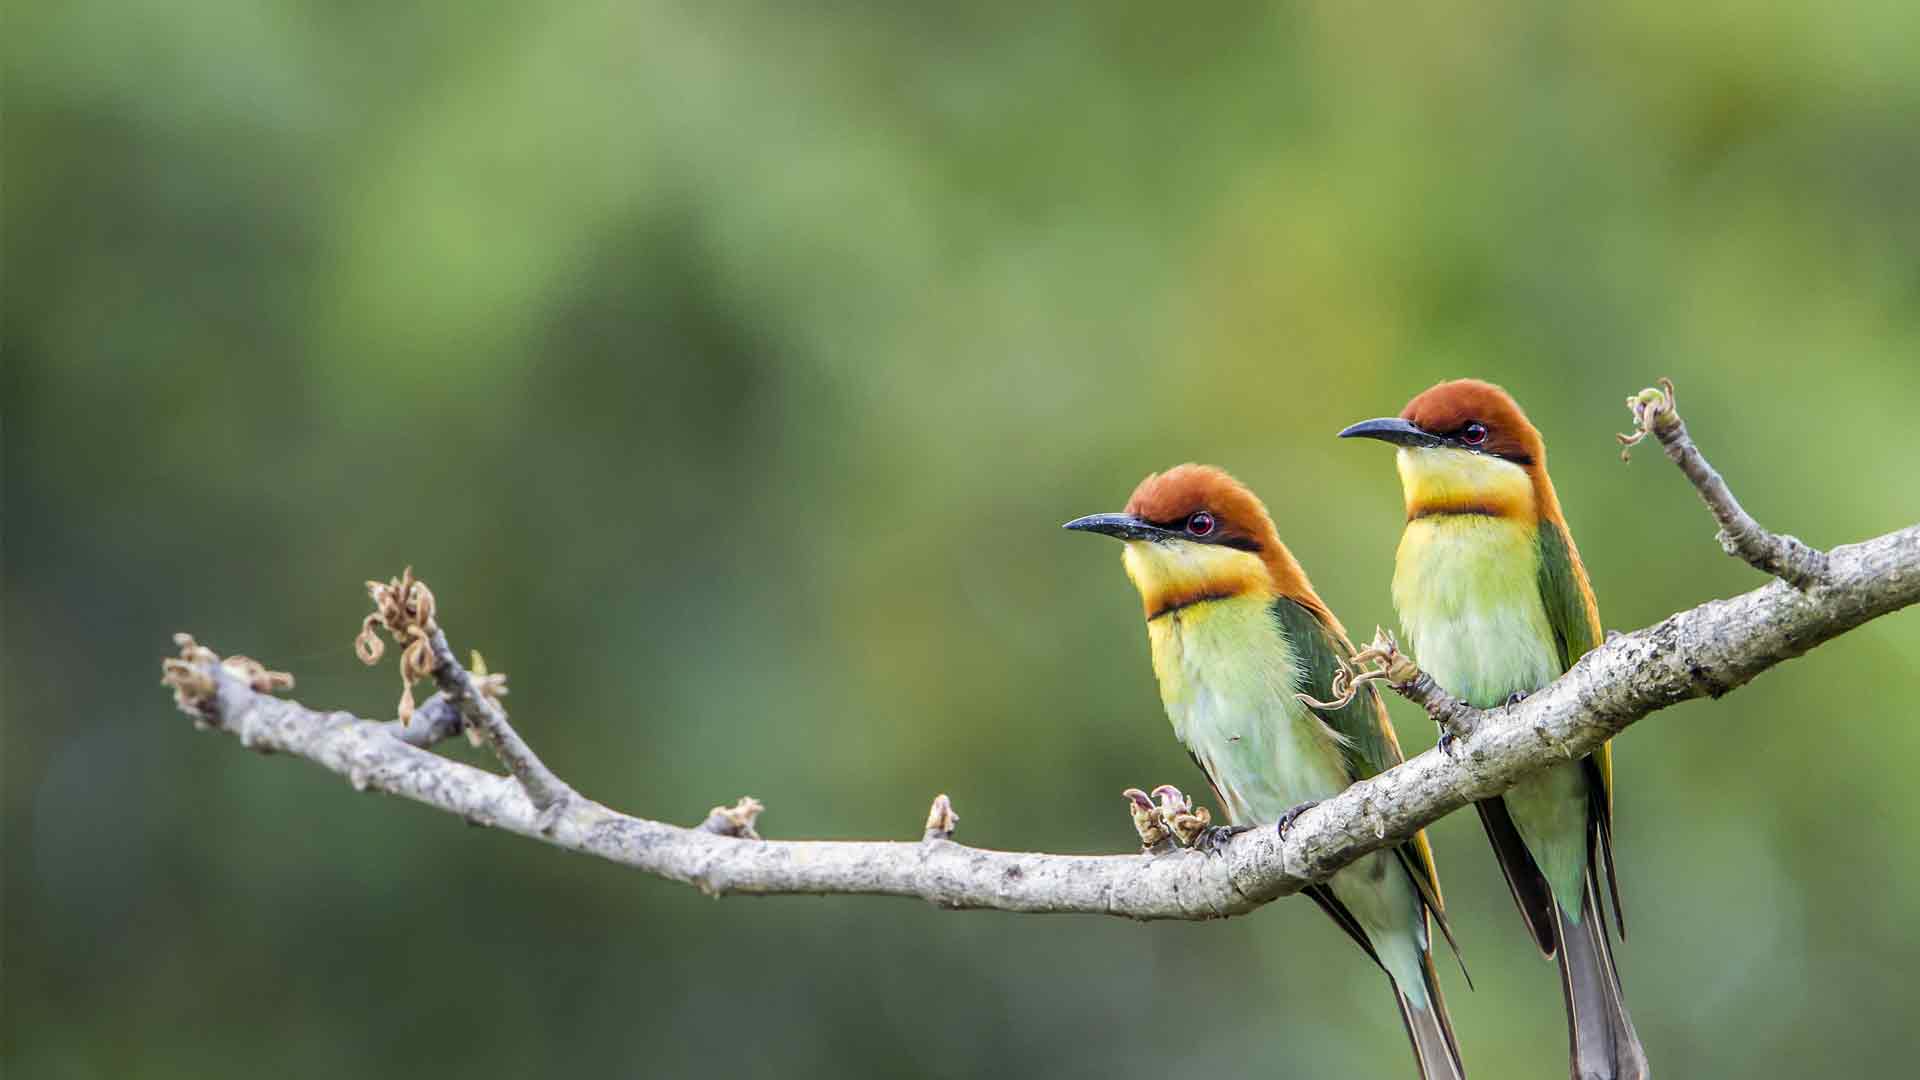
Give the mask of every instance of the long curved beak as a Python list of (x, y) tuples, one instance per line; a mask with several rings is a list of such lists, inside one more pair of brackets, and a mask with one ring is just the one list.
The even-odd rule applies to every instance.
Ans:
[(1375, 439), (1406, 447), (1432, 447), (1444, 445), (1444, 439), (1428, 433), (1406, 420), (1395, 417), (1370, 419), (1352, 425), (1337, 433), (1340, 438), (1362, 437)]
[(1066, 523), (1062, 527), (1069, 530), (1098, 533), (1124, 540), (1159, 541), (1174, 539), (1177, 534), (1149, 524), (1132, 515), (1121, 513), (1104, 513), (1085, 516)]

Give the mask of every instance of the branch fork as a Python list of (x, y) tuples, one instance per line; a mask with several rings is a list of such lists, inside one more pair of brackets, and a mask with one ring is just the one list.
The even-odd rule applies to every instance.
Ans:
[(476, 650), (473, 672), (460, 665), (435, 619), (436, 603), (433, 593), (408, 567), (389, 582), (367, 581), (367, 590), (376, 610), (365, 618), (354, 645), (359, 658), (370, 666), (378, 663), (386, 649), (377, 631), (384, 629), (402, 649), (400, 664), (402, 692), (398, 707), (398, 722), (405, 730), (415, 714), (412, 683), (432, 678), (445, 702), (451, 705), (472, 742), (490, 745), (503, 766), (526, 788), (529, 797), (540, 810), (548, 827), (574, 796), (572, 789), (545, 765), (509, 723), (499, 699), (506, 694), (506, 674), (489, 672)]
[(1647, 388), (1626, 400), (1634, 425), (1633, 433), (1615, 435), (1622, 446), (1622, 461), (1630, 460), (1630, 449), (1650, 435), (1658, 440), (1667, 456), (1693, 484), (1720, 527), (1715, 537), (1724, 551), (1804, 592), (1828, 584), (1831, 570), (1828, 554), (1789, 535), (1773, 533), (1758, 523), (1739, 503), (1722, 477), (1706, 459), (1692, 439), (1677, 409), (1677, 399), (1672, 380), (1662, 377), (1657, 388)]

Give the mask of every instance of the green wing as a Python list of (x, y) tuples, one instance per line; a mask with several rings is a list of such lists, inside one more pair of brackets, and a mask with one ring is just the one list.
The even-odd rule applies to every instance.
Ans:
[[(1367, 779), (1402, 762), (1404, 757), (1386, 709), (1374, 686), (1370, 682), (1342, 709), (1309, 708), (1344, 739), (1343, 751), (1350, 780)], [(1345, 637), (1329, 628), (1305, 606), (1283, 596), (1273, 602), (1272, 614), (1290, 644), (1302, 673), (1300, 691), (1321, 702), (1334, 699), (1332, 683), (1342, 661), (1352, 656), (1355, 650)], [(1459, 950), (1446, 915), (1432, 852), (1426, 833), (1422, 829), (1396, 850), (1458, 959)]]
[[(1601, 642), (1602, 630), (1592, 590), (1569, 534), (1558, 521), (1542, 520), (1538, 531), (1540, 595), (1554, 634), (1562, 673)], [(1617, 926), (1623, 939), (1625, 932), (1613, 855), (1613, 772), (1610, 742), (1602, 744), (1588, 759), (1597, 788), (1593, 803), (1601, 856), (1604, 862)]]
[(1555, 635), (1562, 673), (1599, 643), (1601, 632), (1596, 606), (1570, 539), (1564, 528), (1556, 522), (1543, 520), (1538, 530), (1540, 563), (1538, 584), (1549, 622)]
[[(1593, 594), (1570, 538), (1563, 526), (1552, 520), (1542, 520), (1538, 529), (1539, 567), (1538, 585), (1548, 620), (1554, 634), (1562, 673), (1599, 644), (1602, 632)], [(1612, 775), (1610, 745), (1604, 744), (1593, 756), (1601, 777), (1608, 818), (1612, 808)]]
[[(1351, 781), (1369, 778), (1403, 761), (1403, 754), (1373, 686), (1369, 683), (1345, 708), (1312, 710), (1347, 741), (1344, 752)], [(1327, 628), (1309, 609), (1286, 597), (1276, 599), (1271, 607), (1302, 671), (1300, 691), (1322, 702), (1333, 699), (1332, 682), (1342, 662), (1355, 653), (1350, 643)]]

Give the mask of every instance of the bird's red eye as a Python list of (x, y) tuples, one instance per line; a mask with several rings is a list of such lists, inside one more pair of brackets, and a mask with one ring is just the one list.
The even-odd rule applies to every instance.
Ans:
[(1477, 422), (1471, 422), (1463, 429), (1461, 438), (1464, 443), (1470, 446), (1478, 446), (1484, 442), (1488, 433), (1485, 426)]
[(1186, 529), (1190, 535), (1197, 537), (1204, 537), (1211, 534), (1216, 526), (1215, 520), (1210, 513), (1203, 511), (1193, 513), (1187, 520)]

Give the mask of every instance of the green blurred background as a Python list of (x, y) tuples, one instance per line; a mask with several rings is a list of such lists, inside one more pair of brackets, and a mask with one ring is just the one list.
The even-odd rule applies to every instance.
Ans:
[[(1914, 418), (1920, 415), (1919, 8), (1898, 4), (1342, 5), (942, 5), (9, 3), (4, 44), (5, 1070), (14, 1077), (473, 1075), (1409, 1076), (1412, 1067), (1384, 981), (1311, 904), (1290, 900), (1229, 923), (1164, 925), (967, 913), (878, 898), (708, 900), (692, 890), (483, 830), (192, 731), (156, 682), (173, 630), (294, 670), (306, 703), (390, 716), (396, 679), (352, 657), (365, 579), (419, 567), (454, 641), (511, 674), (515, 720), (551, 763), (594, 798), (683, 823), (751, 791), (776, 837), (916, 837), (931, 794), (953, 793), (965, 841), (998, 847), (1120, 852), (1133, 843), (1120, 788), (1198, 780), (1159, 711), (1137, 606), (1112, 545), (1059, 531), (1070, 516), (1118, 508), (1142, 473), (1190, 458), (1227, 465), (1260, 492), (1327, 599), (1358, 632), (1386, 622), (1400, 499), (1387, 452), (1331, 437), (1441, 378), (1475, 373), (1510, 386), (1538, 423), (1609, 627), (1629, 629), (1760, 580), (1718, 550), (1695, 496), (1656, 451), (1619, 463), (1624, 395), (1670, 373), (1696, 434), (1754, 512), (1822, 546), (1920, 520)], [(1899, 771), (1920, 749), (1911, 717), (1920, 617), (1877, 622), (1727, 698), (1664, 712), (1620, 740), (1619, 852), (1632, 935), (1620, 958), (1638, 1026), (1663, 1077), (1886, 1076), (1910, 1067), (1920, 964), (1920, 805)], [(1444, 881), (1480, 990), (1445, 976), (1473, 1076), (1561, 1076), (1565, 1041), (1554, 970), (1529, 947), (1471, 813), (1435, 828)], [(1409, 749), (1431, 745), (1432, 725), (1394, 703)]]

